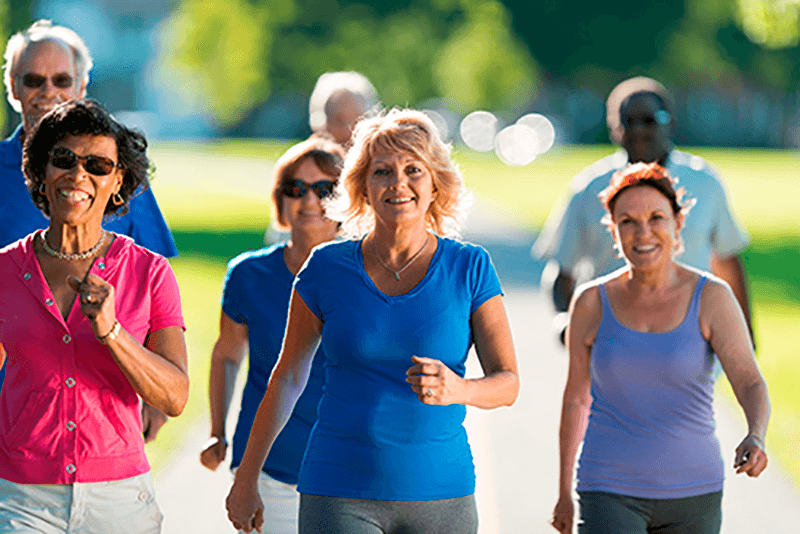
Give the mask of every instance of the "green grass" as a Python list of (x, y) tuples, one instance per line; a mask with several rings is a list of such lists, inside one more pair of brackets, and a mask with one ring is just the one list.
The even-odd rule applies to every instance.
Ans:
[[(153, 189), (172, 228), (182, 257), (172, 261), (181, 287), (190, 353), (191, 394), (184, 415), (166, 425), (155, 444), (148, 445), (148, 455), (156, 470), (168, 457), (171, 449), (182, 440), (190, 429), (207, 413), (207, 388), (210, 351), (218, 331), (220, 292), (226, 261), (240, 252), (261, 246), (271, 215), (270, 197), (273, 161), (291, 144), (285, 141), (242, 140), (207, 143), (167, 143), (154, 146), (151, 154), (158, 167)], [(770, 446), (800, 485), (800, 458), (795, 451), (800, 432), (800, 389), (794, 385), (797, 366), (796, 331), (800, 313), (800, 218), (794, 205), (800, 194), (800, 183), (796, 171), (800, 158), (796, 152), (772, 150), (688, 149), (714, 163), (725, 177), (732, 204), (754, 238), (744, 257), (751, 282), (760, 365), (770, 387), (774, 415), (769, 434)], [(514, 168), (501, 165), (493, 154), (480, 154), (464, 149), (453, 151), (467, 184), (478, 196), (500, 207), (521, 227), (538, 230), (555, 202), (565, 194), (571, 179), (580, 169), (614, 150), (604, 146), (563, 148), (551, 151), (527, 167)]]

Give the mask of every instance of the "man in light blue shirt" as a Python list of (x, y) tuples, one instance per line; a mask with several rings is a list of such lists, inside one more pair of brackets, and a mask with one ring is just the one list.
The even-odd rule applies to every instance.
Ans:
[(552, 268), (544, 270), (552, 276), (543, 285), (552, 285), (553, 299), (558, 311), (565, 312), (576, 283), (611, 272), (623, 266), (625, 261), (616, 253), (611, 235), (600, 221), (606, 211), (596, 195), (608, 185), (613, 173), (632, 162), (661, 163), (697, 203), (687, 215), (683, 236), (685, 248), (678, 261), (715, 274), (726, 281), (732, 287), (750, 326), (750, 318), (746, 276), (741, 254), (749, 243), (749, 236), (730, 207), (724, 185), (718, 173), (700, 157), (676, 150), (671, 140), (675, 127), (673, 98), (663, 85), (649, 78), (637, 77), (621, 82), (611, 93), (607, 102), (607, 121), (611, 139), (624, 149), (595, 162), (573, 178), (570, 198), (563, 209), (556, 208), (548, 218), (544, 228), (532, 251), (534, 256), (551, 261)]

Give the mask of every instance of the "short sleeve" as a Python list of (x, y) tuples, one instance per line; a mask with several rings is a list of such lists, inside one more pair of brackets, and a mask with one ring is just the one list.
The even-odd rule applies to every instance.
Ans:
[(244, 287), (244, 268), (239, 257), (232, 259), (228, 264), (223, 286), (222, 299), (222, 310), (230, 319), (239, 324), (248, 324), (247, 316), (245, 308), (246, 294)]
[(543, 259), (554, 259), (565, 271), (572, 271), (580, 259), (586, 248), (583, 244), (582, 238), (587, 229), (584, 217), (585, 188), (575, 193), (569, 200), (561, 212), (549, 217), (544, 230), (534, 247), (534, 253)]
[(321, 264), (323, 260), (320, 249), (314, 249), (295, 277), (293, 284), (293, 289), (296, 290), (307, 306), (318, 319), (324, 321), (320, 305), (320, 290), (325, 278), (319, 275), (325, 271)]
[(727, 193), (724, 186), (719, 177), (715, 174), (714, 184), (715, 188), (714, 194), (715, 212), (716, 216), (713, 233), (711, 237), (711, 244), (715, 253), (722, 258), (734, 256), (742, 252), (748, 245), (750, 240), (749, 235), (733, 212), (729, 202)]
[(137, 244), (166, 257), (176, 257), (178, 253), (173, 237), (161, 212), (152, 191), (148, 188), (131, 199), (129, 213), (122, 217), (120, 221), (128, 219), (129, 225), (126, 234), (133, 238)]
[(474, 313), (477, 309), (487, 301), (492, 298), (503, 293), (496, 271), (489, 255), (482, 247), (475, 247), (475, 253), (471, 263), (470, 276), (470, 280), (472, 292), (472, 300), (470, 314)]
[(176, 277), (168, 261), (162, 257), (158, 257), (151, 271), (150, 281), (151, 293), (150, 328), (150, 332), (173, 326), (179, 326), (185, 330), (185, 326), (182, 313), (179, 289)]

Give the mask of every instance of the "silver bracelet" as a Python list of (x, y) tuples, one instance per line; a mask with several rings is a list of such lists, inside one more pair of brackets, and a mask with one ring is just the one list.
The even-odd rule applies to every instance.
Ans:
[(121, 324), (116, 320), (114, 325), (109, 333), (103, 336), (96, 336), (99, 342), (106, 345), (117, 337), (121, 330)]

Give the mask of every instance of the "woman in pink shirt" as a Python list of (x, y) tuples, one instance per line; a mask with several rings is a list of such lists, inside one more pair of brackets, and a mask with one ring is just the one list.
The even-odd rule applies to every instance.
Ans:
[(179, 293), (175, 277), (166, 259), (133, 243), (132, 239), (103, 230), (103, 218), (126, 212), (130, 198), (148, 183), (147, 143), (142, 135), (121, 125), (95, 101), (79, 100), (63, 104), (49, 112), (24, 142), (23, 169), (34, 203), (50, 218), (50, 225), (0, 250), (0, 360), (7, 360), (7, 375), (0, 397), (0, 532), (38, 531), (55, 532), (75, 531), (129, 533), (160, 532), (161, 515), (155, 502), (149, 466), (145, 456), (140, 413), (142, 400), (173, 417), (181, 413), (188, 397), (187, 358)]

